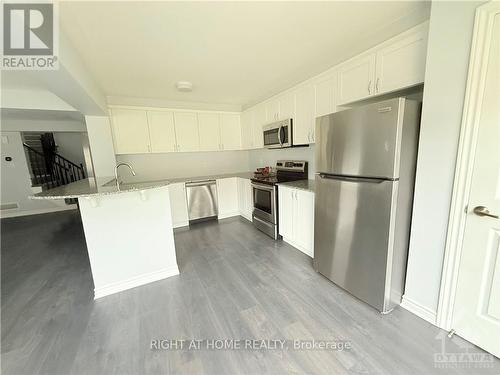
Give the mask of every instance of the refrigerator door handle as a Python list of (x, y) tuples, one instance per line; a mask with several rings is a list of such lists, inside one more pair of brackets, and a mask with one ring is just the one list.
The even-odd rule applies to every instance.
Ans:
[(341, 181), (352, 182), (356, 183), (357, 182), (375, 183), (377, 184), (386, 181), (395, 181), (396, 179), (387, 178), (369, 177), (348, 176), (332, 175), (320, 173), (319, 177), (323, 179), (332, 179)]

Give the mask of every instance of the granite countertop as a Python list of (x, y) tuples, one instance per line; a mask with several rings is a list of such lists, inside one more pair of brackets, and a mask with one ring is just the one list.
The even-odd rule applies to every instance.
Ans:
[(307, 179), (309, 180), (300, 180), (281, 183), (278, 183), (278, 185), (281, 185), (298, 189), (303, 190), (309, 191), (314, 193), (315, 191), (315, 180), (311, 179)]
[(141, 177), (122, 182), (117, 186), (115, 178), (111, 177), (95, 178), (88, 178), (41, 192), (29, 197), (31, 199), (63, 199), (85, 197), (95, 197), (151, 189), (166, 186), (172, 183), (178, 183), (236, 177), (245, 178), (249, 178), (253, 177), (253, 172), (239, 172), (234, 173), (194, 177), (190, 177), (144, 181), (137, 180)]
[(170, 183), (194, 182), (199, 181), (219, 179), (236, 177), (248, 179), (253, 178), (255, 172), (236, 172), (238, 173), (233, 173), (213, 175), (190, 177), (175, 178), (169, 179)]
[(146, 181), (140, 182), (129, 182), (121, 183), (117, 187), (116, 180), (112, 177), (105, 178), (89, 178), (81, 180), (65, 185), (61, 186), (38, 193), (30, 197), (30, 199), (63, 199), (85, 197), (93, 197), (130, 192), (133, 191), (139, 191), (166, 186), (171, 182), (168, 180)]

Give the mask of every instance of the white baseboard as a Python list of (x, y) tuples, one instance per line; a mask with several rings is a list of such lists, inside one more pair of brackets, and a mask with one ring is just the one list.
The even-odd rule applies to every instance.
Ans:
[(309, 251), (303, 247), (291, 240), (287, 238), (283, 237), (283, 241), (289, 244), (302, 252), (310, 257), (313, 257), (313, 254)]
[(94, 289), (94, 300), (113, 294), (157, 281), (173, 276), (178, 275), (179, 271), (177, 265), (171, 267), (143, 275), (131, 278), (120, 282), (114, 283), (101, 287)]
[(416, 302), (403, 295), (402, 300), (401, 306), (412, 313), (434, 325), (436, 324), (437, 313), (431, 309)]
[(223, 214), (219, 214), (218, 217), (219, 220), (231, 217), (238, 216), (240, 215), (239, 211), (236, 211), (232, 212)]
[(68, 205), (64, 207), (58, 207), (41, 209), (31, 210), (17, 210), (19, 209), (11, 210), (7, 210), (0, 212), (0, 218), (9, 218), (16, 217), (33, 215), (49, 213), (77, 209), (76, 203), (71, 205)]
[(173, 228), (179, 228), (189, 226), (189, 221), (184, 221), (186, 222), (181, 222), (173, 223)]
[(240, 214), (239, 215), (249, 221), (252, 222), (252, 218), (250, 214), (250, 216), (240, 212)]

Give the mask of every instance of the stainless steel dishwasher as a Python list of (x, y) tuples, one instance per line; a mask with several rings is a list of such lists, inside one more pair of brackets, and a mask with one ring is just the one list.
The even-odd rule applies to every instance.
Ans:
[(209, 219), (216, 219), (218, 214), (217, 188), (215, 180), (206, 180), (202, 181), (196, 181), (185, 183), (187, 197), (189, 220), (190, 223)]

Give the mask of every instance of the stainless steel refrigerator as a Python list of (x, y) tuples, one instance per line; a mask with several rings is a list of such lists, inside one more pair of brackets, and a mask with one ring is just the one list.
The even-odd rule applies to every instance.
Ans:
[(421, 104), (401, 97), (320, 117), (316, 121), (316, 164), (314, 266), (316, 270), (358, 298), (384, 313), (388, 312), (401, 302), (405, 278), (411, 216)]

